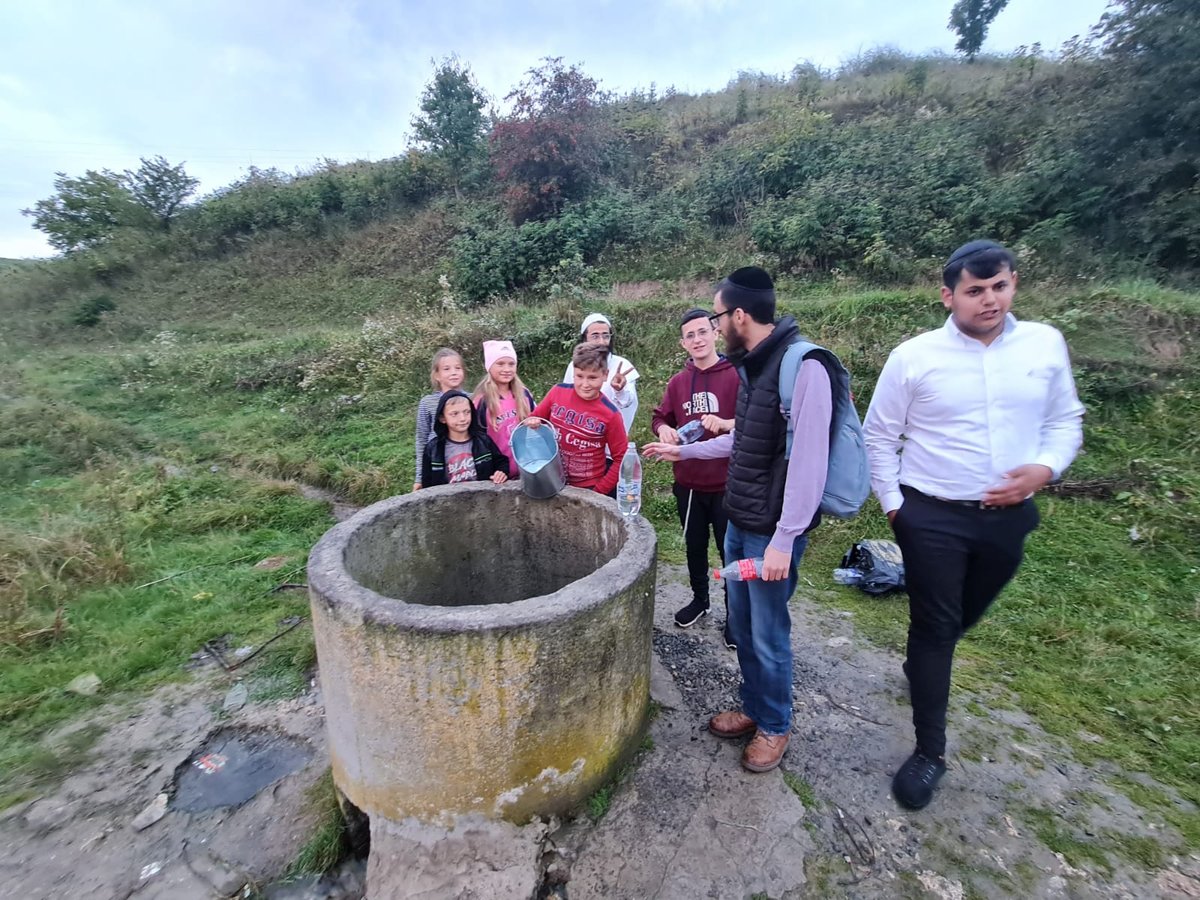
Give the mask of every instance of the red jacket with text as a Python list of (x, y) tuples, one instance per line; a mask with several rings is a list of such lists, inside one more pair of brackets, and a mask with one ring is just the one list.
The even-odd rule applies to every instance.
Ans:
[[(591, 489), (606, 495), (616, 487), (619, 474), (619, 462), (625, 452), (628, 441), (622, 417), (616, 406), (602, 396), (594, 400), (583, 400), (575, 391), (573, 385), (561, 384), (554, 386), (531, 414), (551, 421), (556, 430), (567, 483), (572, 486)], [(606, 473), (606, 447), (614, 462)]]

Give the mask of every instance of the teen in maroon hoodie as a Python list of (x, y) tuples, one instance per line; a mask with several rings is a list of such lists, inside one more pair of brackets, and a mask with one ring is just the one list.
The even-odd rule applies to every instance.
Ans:
[[(699, 421), (706, 427), (699, 440), (707, 440), (732, 427), (739, 384), (735, 367), (716, 351), (716, 333), (711, 326), (708, 311), (692, 308), (681, 319), (681, 345), (689, 356), (683, 370), (670, 378), (662, 401), (653, 413), (652, 429), (661, 442), (681, 443), (678, 430), (688, 422)], [(689, 627), (710, 612), (708, 546), (710, 529), (723, 565), (726, 518), (723, 504), (728, 465), (728, 458), (675, 461), (673, 490), (684, 531), (689, 578), (693, 593), (693, 600), (674, 615), (679, 627)], [(726, 645), (733, 648), (726, 629)]]

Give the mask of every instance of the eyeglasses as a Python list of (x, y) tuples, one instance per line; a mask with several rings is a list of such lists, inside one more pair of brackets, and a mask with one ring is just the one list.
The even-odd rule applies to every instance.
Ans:
[(719, 330), (720, 320), (722, 316), (733, 314), (734, 309), (729, 309), (713, 315), (708, 316), (708, 320), (713, 330)]
[(698, 328), (698, 329), (684, 333), (682, 339), (685, 343), (689, 343), (697, 339), (706, 339), (712, 335), (713, 331), (707, 328)]
[(611, 332), (596, 332), (584, 336), (590, 341), (599, 341), (606, 342), (610, 341), (612, 336)]

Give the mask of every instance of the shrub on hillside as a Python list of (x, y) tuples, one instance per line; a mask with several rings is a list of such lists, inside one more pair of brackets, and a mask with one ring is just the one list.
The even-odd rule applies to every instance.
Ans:
[(0, 406), (0, 482), (14, 484), (39, 476), (69, 474), (80, 470), (100, 455), (112, 452), (128, 452), (137, 445), (136, 436), (129, 428), (109, 419), (93, 414), (71, 404), (35, 399), (25, 399)]
[(314, 235), (320, 233), (329, 218), (336, 215), (360, 222), (405, 205), (423, 203), (447, 185), (448, 172), (444, 163), (430, 155), (411, 150), (403, 156), (375, 163), (361, 161), (345, 164), (327, 161), (309, 172), (291, 176), (276, 169), (251, 168), (248, 176), (212, 195), (182, 218), (189, 236), (201, 250), (222, 250), (250, 235), (274, 229)]
[[(331, 343), (322, 355), (304, 366), (299, 389), (313, 396), (329, 396), (354, 404), (372, 392), (411, 392), (414, 387), (423, 392), (428, 389), (429, 358), (438, 347), (448, 347), (459, 351), (466, 362), (467, 378), (463, 389), (471, 391), (481, 375), (480, 356), (483, 341), (500, 338), (513, 340), (524, 370), (541, 362), (567, 359), (566, 350), (575, 343), (578, 320), (574, 308), (550, 306), (532, 309), (509, 306), (493, 306), (466, 312), (453, 304), (445, 311), (432, 316), (427, 309), (415, 308), (400, 315), (378, 315), (367, 318), (357, 334)], [(443, 294), (430, 303), (442, 303)]]
[(525, 80), (504, 99), (514, 104), (511, 115), (495, 123), (489, 138), (489, 155), (497, 182), (504, 187), (504, 202), (512, 221), (518, 224), (533, 219), (544, 219), (558, 215), (566, 202), (585, 199), (604, 174), (610, 161), (607, 149), (612, 140), (607, 119), (599, 114), (604, 97), (595, 81), (576, 66), (564, 66), (560, 58), (546, 58), (543, 65), (528, 72)]
[(116, 309), (116, 303), (106, 294), (98, 294), (87, 298), (78, 306), (71, 320), (73, 324), (83, 327), (95, 327), (101, 320), (102, 314)]
[(473, 305), (535, 283), (549, 267), (576, 256), (589, 263), (608, 247), (642, 243), (661, 244), (673, 241), (683, 233), (686, 222), (681, 211), (666, 204), (652, 204), (623, 193), (609, 193), (581, 204), (568, 204), (559, 217), (515, 226), (503, 218), (481, 219), (471, 224), (452, 244), (453, 279), (466, 303)]

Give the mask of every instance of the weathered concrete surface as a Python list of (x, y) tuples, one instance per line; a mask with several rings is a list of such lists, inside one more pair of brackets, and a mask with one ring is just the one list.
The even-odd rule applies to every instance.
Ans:
[[(650, 729), (655, 744), (614, 794), (611, 809), (599, 823), (571, 822), (551, 835), (570, 899), (618, 897), (676, 900), (770, 897), (776, 900), (1012, 898), (1058, 900), (1123, 900), (1200, 896), (1200, 855), (1158, 813), (1139, 809), (1107, 781), (1119, 771), (1108, 764), (1084, 765), (1019, 709), (1000, 684), (992, 698), (957, 689), (951, 704), (950, 752), (954, 760), (931, 807), (918, 813), (901, 810), (890, 795), (890, 777), (911, 749), (910, 709), (897, 653), (869, 645), (855, 630), (852, 613), (813, 603), (818, 591), (835, 600), (844, 593), (818, 587), (827, 575), (809, 572), (792, 602), (795, 716), (791, 745), (778, 771), (753, 776), (740, 770), (739, 755), (747, 740), (721, 741), (704, 730), (709, 715), (735, 705), (739, 677), (735, 655), (721, 643), (722, 609), (685, 631), (674, 626), (670, 615), (691, 598), (682, 567), (662, 566), (656, 597), (654, 699), (664, 707)], [(1068, 839), (1107, 857), (1108, 862), (1062, 855), (1038, 839), (1047, 816)], [(1145, 867), (1124, 856), (1117, 835), (1157, 841), (1164, 852), (1160, 867)], [(902, 622), (904, 599), (883, 598)], [(984, 718), (971, 714), (972, 703), (984, 703), (991, 711)], [(1179, 809), (1195, 809), (1179, 798)]]
[[(44, 798), (0, 814), (0, 899), (29, 900), (36, 898), (161, 898), (165, 900), (202, 900), (239, 895), (243, 887), (278, 878), (318, 826), (309, 791), (327, 770), (320, 698), (315, 692), (286, 701), (252, 703), (221, 723), (217, 717), (229, 680), (212, 674), (181, 685), (167, 685), (135, 705), (113, 702), (96, 710), (86, 722), (106, 730), (83, 764)], [(216, 728), (236, 726), (254, 730), (269, 729), (311, 746), (314, 755), (305, 767), (265, 789), (241, 806), (191, 813), (169, 808), (159, 820), (139, 831), (133, 821), (154, 799), (173, 790), (174, 774)]]
[(643, 518), (624, 522), (609, 499), (572, 489), (550, 500), (530, 500), (518, 487), (471, 483), (416, 493), (375, 504), (328, 532), (309, 556), (309, 585), (335, 783), (350, 801), (370, 817), (449, 824), (467, 813), (519, 823), (572, 809), (594, 792), (636, 749), (647, 721), (656, 553), (655, 532)]
[(451, 830), (410, 820), (396, 824), (376, 817), (371, 825), (371, 851), (367, 868), (368, 900), (488, 900), (492, 898), (534, 898), (540, 882), (540, 864), (547, 827), (538, 821), (519, 827), (507, 822), (474, 817), (458, 821)]

